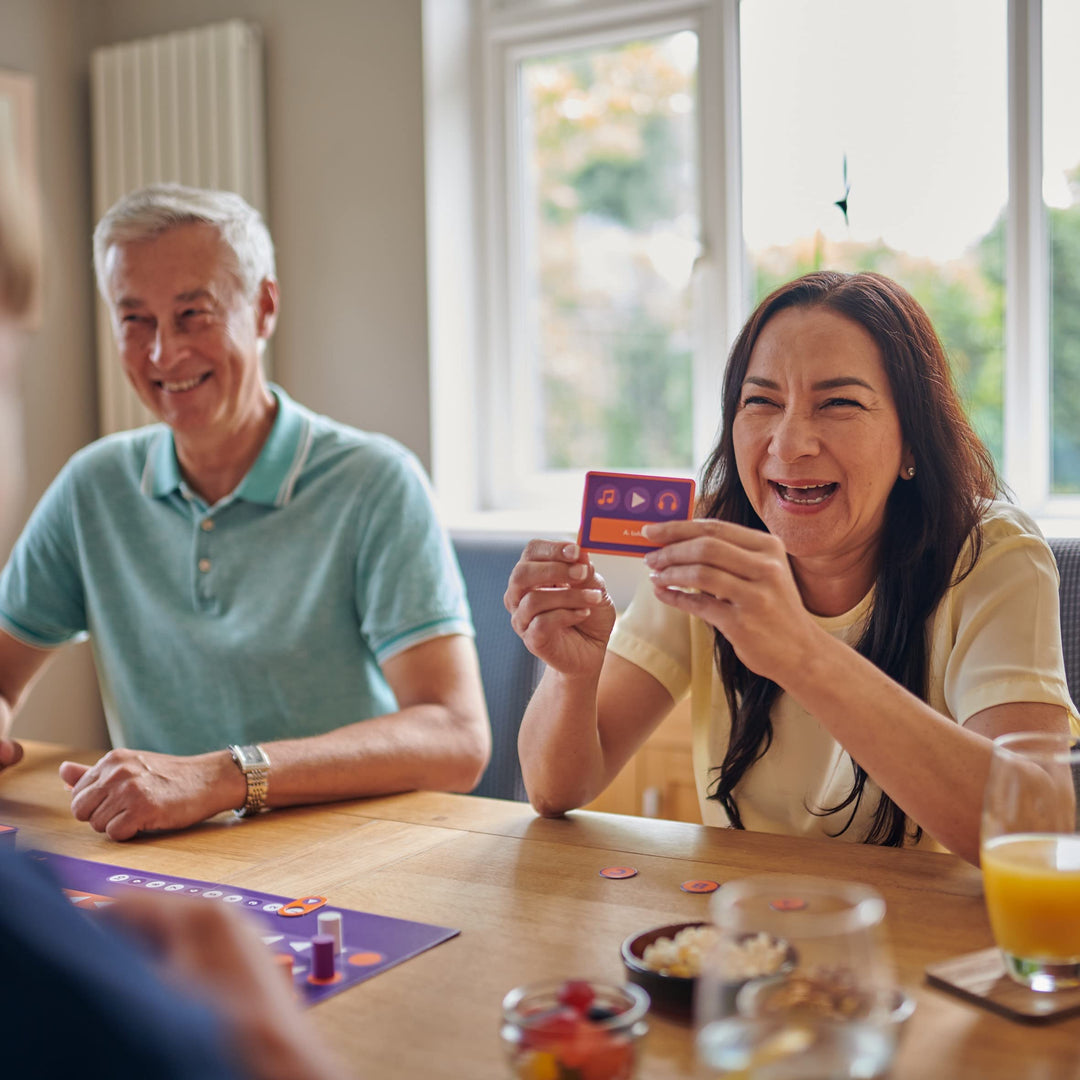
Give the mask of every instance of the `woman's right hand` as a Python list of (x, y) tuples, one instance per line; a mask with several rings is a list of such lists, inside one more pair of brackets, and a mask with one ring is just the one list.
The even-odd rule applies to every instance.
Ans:
[(602, 578), (591, 564), (587, 555), (576, 544), (554, 541), (534, 540), (529, 542), (511, 574), (504, 599), (514, 629), (530, 651), (554, 670), (567, 675), (599, 675), (616, 614)]

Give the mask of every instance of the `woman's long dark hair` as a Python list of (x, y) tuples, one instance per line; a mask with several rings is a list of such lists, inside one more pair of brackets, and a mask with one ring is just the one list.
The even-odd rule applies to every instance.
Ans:
[[(730, 354), (724, 377), (722, 427), (719, 442), (702, 471), (701, 514), (765, 531), (739, 480), (733, 444), (733, 428), (752, 351), (766, 323), (784, 309), (820, 307), (844, 315), (867, 330), (878, 346), (899, 416), (902, 435), (918, 469), (915, 479), (896, 482), (887, 501), (872, 608), (856, 650), (919, 698), (926, 700), (929, 662), (926, 623), (950, 585), (968, 573), (979, 553), (979, 521), (984, 506), (1000, 490), (993, 461), (966, 418), (951, 377), (945, 352), (925, 311), (906, 290), (888, 278), (874, 273), (847, 274), (827, 271), (812, 273), (778, 288), (760, 304), (739, 335)], [(715, 634), (715, 655), (731, 716), (731, 739), (709, 796), (722, 804), (734, 828), (743, 828), (733, 792), (746, 772), (770, 747), (773, 735), (770, 712), (782, 689), (775, 683), (750, 671), (719, 632)], [(883, 792), (863, 842), (901, 847), (909, 830), (904, 812)], [(853, 760), (854, 779), (850, 793), (835, 806), (810, 808), (823, 816), (851, 809), (837, 836), (849, 828), (862, 801), (868, 773)], [(971, 557), (953, 578), (958, 559), (967, 539), (973, 538)]]

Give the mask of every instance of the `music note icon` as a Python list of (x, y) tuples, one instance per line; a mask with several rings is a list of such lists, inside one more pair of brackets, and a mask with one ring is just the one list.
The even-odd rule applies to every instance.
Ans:
[(617, 490), (612, 487), (604, 487), (599, 493), (596, 505), (599, 507), (614, 506), (617, 498)]

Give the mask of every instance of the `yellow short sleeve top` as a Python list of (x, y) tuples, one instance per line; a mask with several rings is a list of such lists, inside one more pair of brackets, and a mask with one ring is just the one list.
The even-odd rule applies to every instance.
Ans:
[[(929, 623), (930, 657), (928, 704), (959, 724), (992, 705), (1019, 702), (1058, 703), (1068, 710), (1075, 731), (1080, 731), (1080, 721), (1067, 689), (1060, 637), (1057, 567), (1053, 555), (1033, 520), (1009, 503), (994, 502), (982, 518), (982, 551), (972, 571), (945, 594)], [(728, 818), (719, 803), (706, 797), (717, 766), (724, 759), (730, 732), (730, 715), (714, 661), (712, 629), (705, 623), (658, 601), (647, 578), (616, 626), (608, 648), (658, 679), (676, 701), (691, 693), (694, 774), (704, 823), (727, 826)], [(781, 694), (772, 711), (774, 739), (766, 755), (748, 770), (734, 793), (744, 825), (751, 830), (820, 837), (836, 834), (850, 811), (823, 817), (811, 811), (839, 803), (849, 791), (854, 777), (851, 759), (837, 741), (789, 695)], [(836, 617), (813, 617), (828, 633), (850, 645), (856, 643), (872, 603), (872, 592), (850, 611)], [(859, 842), (867, 831), (881, 791), (868, 779), (860, 808), (842, 839)], [(957, 565), (967, 564), (966, 549)]]

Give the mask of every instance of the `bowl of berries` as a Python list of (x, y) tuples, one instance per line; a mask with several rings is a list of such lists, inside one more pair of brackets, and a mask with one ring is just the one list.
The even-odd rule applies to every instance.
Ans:
[(648, 994), (635, 984), (618, 985), (598, 980), (572, 979), (537, 983), (516, 988), (504, 997), (501, 1039), (515, 1080), (630, 1080), (635, 1075), (642, 1041), (648, 1027), (645, 1017), (650, 1005)]

